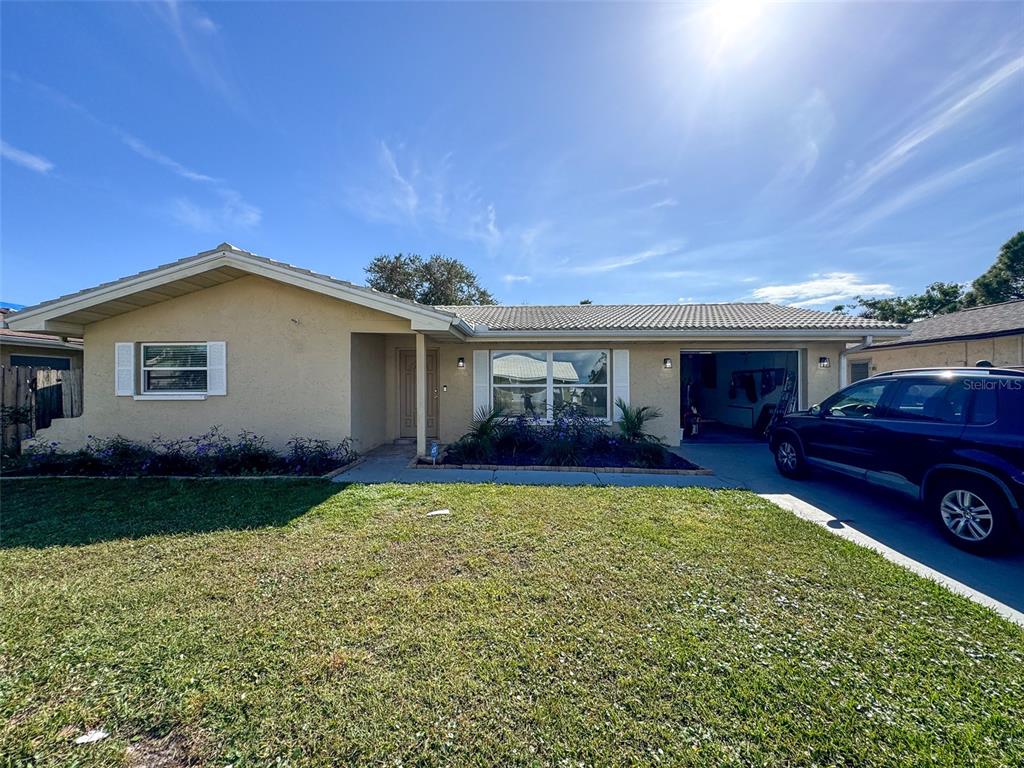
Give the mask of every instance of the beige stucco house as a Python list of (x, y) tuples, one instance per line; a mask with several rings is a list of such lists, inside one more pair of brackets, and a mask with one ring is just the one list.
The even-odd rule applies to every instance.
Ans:
[(723, 422), (751, 426), (780, 390), (783, 375), (793, 377), (800, 407), (816, 402), (840, 387), (844, 352), (849, 344), (903, 335), (901, 326), (832, 313), (766, 304), (430, 307), (249, 253), (226, 243), (210, 251), (22, 310), (9, 323), (16, 330), (83, 337), (85, 350), (84, 415), (56, 421), (43, 437), (74, 448), (91, 435), (122, 435), (137, 439), (198, 434), (217, 424), (230, 433), (247, 428), (281, 446), (294, 435), (331, 439), (352, 437), (360, 451), (399, 439), (414, 440), (422, 454), (434, 438), (443, 444), (461, 436), (475, 411), (498, 403), (509, 413), (526, 412), (545, 419), (560, 402), (573, 401), (609, 424), (616, 419), (615, 400), (658, 407), (664, 415), (652, 425), (667, 440), (678, 443), (681, 409), (696, 398), (721, 411)]
[(999, 367), (1024, 368), (1024, 299), (978, 307), (917, 321), (909, 325), (907, 336), (896, 338), (872, 338), (869, 343), (847, 353), (849, 380), (854, 381), (885, 371), (919, 367), (972, 366), (984, 361)]

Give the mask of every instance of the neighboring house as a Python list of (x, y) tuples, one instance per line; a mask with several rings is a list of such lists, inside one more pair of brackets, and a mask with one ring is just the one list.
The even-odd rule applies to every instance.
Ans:
[(919, 367), (972, 366), (983, 360), (1000, 367), (1024, 368), (1024, 299), (977, 307), (917, 321), (908, 326), (909, 334), (902, 338), (874, 338), (865, 348), (847, 351), (850, 381), (856, 381), (883, 371)]
[(69, 448), (84, 443), (86, 436), (119, 434), (136, 439), (196, 435), (217, 424), (230, 433), (245, 429), (260, 433), (280, 447), (294, 434), (334, 440), (352, 436), (360, 450), (409, 437), (423, 454), (432, 438), (447, 443), (462, 435), (475, 412), (498, 402), (508, 411), (549, 415), (556, 404), (572, 400), (609, 424), (617, 417), (614, 400), (657, 407), (665, 415), (652, 423), (655, 433), (677, 443), (682, 405), (688, 399), (722, 393), (723, 411), (748, 427), (779, 392), (786, 371), (793, 374), (801, 406), (819, 401), (840, 386), (840, 357), (851, 342), (904, 335), (902, 326), (839, 314), (766, 304), (509, 306), (429, 307), (223, 245), (211, 251), (24, 309), (9, 321), (15, 330), (83, 336), (89, 361), (84, 379), (85, 410), (81, 418), (55, 421), (45, 435)]
[(13, 330), (8, 327), (8, 320), (17, 314), (7, 307), (0, 307), (0, 366), (26, 366), (64, 370), (82, 367), (83, 355), (83, 344), (81, 340), (72, 338), (65, 339), (57, 335), (46, 335)]

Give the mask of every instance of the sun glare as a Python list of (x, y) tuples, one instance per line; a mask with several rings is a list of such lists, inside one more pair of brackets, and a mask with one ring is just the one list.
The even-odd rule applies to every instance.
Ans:
[(707, 36), (708, 47), (713, 61), (717, 61), (751, 42), (755, 37), (765, 6), (764, 0), (717, 0), (703, 13), (705, 20), (703, 34)]

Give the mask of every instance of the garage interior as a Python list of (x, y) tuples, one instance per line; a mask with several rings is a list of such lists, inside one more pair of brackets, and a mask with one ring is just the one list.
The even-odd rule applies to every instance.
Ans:
[(681, 413), (681, 430), (684, 441), (747, 440), (764, 439), (764, 431), (782, 398), (788, 376), (792, 390), (792, 402), (787, 409), (794, 410), (799, 400), (799, 352), (793, 351), (736, 351), (702, 352), (683, 351), (680, 355)]

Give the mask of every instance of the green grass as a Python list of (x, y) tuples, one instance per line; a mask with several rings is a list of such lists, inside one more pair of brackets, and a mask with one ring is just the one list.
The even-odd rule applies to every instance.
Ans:
[[(1024, 632), (994, 615), (747, 493), (692, 489), (532, 488), (485, 485), (349, 486), (302, 480), (233, 482), (37, 480), (5, 483), (0, 558), (0, 762), (69, 765), (286, 765), (1020, 765), (1024, 759)], [(95, 726), (111, 732), (103, 742), (76, 747), (74, 737)], [(439, 506), (452, 509), (451, 517), (424, 517)]]

